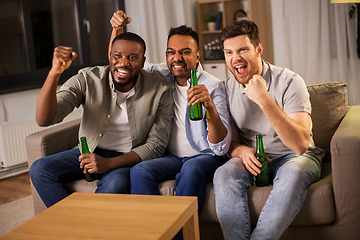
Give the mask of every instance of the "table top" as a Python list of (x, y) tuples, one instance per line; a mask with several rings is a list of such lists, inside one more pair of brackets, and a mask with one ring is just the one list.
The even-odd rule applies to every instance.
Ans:
[(129, 239), (133, 240), (140, 239), (172, 239), (179, 230), (195, 215), (195, 222), (198, 222), (197, 213), (197, 197), (139, 195), (117, 194), (83, 193), (76, 192), (36, 216), (17, 228), (2, 237), (1, 239), (59, 239), (63, 240), (78, 239)]

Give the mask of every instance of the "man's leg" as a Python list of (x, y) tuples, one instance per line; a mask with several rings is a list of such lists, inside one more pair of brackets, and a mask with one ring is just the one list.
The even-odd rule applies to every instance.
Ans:
[(213, 180), (213, 176), (216, 169), (222, 165), (227, 161), (227, 158), (205, 154), (201, 154), (186, 158), (182, 158), (183, 162), (183, 165), (180, 172), (176, 175), (175, 190), (177, 196), (197, 196), (198, 200), (198, 211), (200, 215), (205, 200), (206, 188), (207, 183)]
[(249, 239), (251, 228), (250, 216), (248, 204), (247, 189), (252, 184), (253, 177), (245, 167), (241, 158), (233, 158), (217, 169), (214, 176), (214, 186), (216, 210), (225, 239), (233, 240), (231, 239), (242, 240)]
[(159, 195), (158, 184), (163, 181), (171, 179), (174, 179), (175, 175), (180, 171), (182, 164), (178, 158), (171, 154), (167, 153), (167, 154), (160, 158), (144, 161), (136, 165), (130, 170), (131, 192), (133, 194)]
[(84, 178), (84, 175), (80, 166), (78, 158), (80, 155), (79, 149), (74, 149), (63, 152), (59, 153), (39, 159), (33, 163), (29, 170), (30, 174), (31, 180), (39, 195), (47, 207), (49, 207), (71, 194), (71, 193), (65, 183)]
[(257, 225), (250, 239), (279, 239), (284, 231), (289, 226), (301, 209), (306, 199), (307, 190), (308, 186), (320, 178), (321, 168), (316, 158), (306, 154), (300, 156), (295, 154), (286, 154), (272, 160), (270, 164), (270, 168), (275, 174), (273, 182), (273, 188), (258, 219)]
[[(97, 188), (95, 192), (98, 193), (103, 193), (126, 194), (130, 194), (130, 171), (131, 167), (124, 167), (122, 168), (117, 168), (106, 172), (102, 174), (98, 174), (98, 179), (100, 180), (97, 184)], [(123, 155), (123, 153), (112, 150), (108, 150), (99, 148), (96, 148), (94, 152), (99, 155), (106, 158), (111, 158)]]
[(97, 185), (96, 193), (104, 193), (125, 194), (130, 194), (130, 171), (131, 167), (124, 167), (115, 169), (112, 170), (104, 173), (101, 178)]

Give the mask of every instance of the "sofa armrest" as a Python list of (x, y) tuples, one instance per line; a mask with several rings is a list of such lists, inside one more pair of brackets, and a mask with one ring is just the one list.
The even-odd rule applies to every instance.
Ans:
[[(27, 154), (29, 169), (33, 162), (40, 158), (63, 151), (68, 150), (74, 147), (78, 144), (78, 132), (81, 120), (82, 119), (76, 119), (76, 120), (50, 127), (44, 130), (31, 134), (25, 138), (25, 142)], [(31, 182), (32, 197), (33, 195), (34, 210), (35, 214), (38, 214), (46, 209), (44, 204), (38, 194), (32, 183)]]
[(40, 158), (63, 151), (68, 150), (76, 146), (79, 142), (78, 137), (78, 132), (80, 124), (81, 119), (77, 119), (72, 121), (54, 126), (38, 132), (28, 135), (25, 140), (28, 162), (29, 168), (33, 162)]
[[(335, 224), (338, 228), (347, 229), (349, 236), (338, 236), (342, 239), (353, 239), (352, 236), (360, 236), (360, 210), (359, 206), (360, 200), (360, 123), (360, 105), (350, 106), (347, 112), (333, 136), (330, 144), (333, 180), (333, 185), (336, 216)], [(345, 231), (337, 231), (341, 233)]]

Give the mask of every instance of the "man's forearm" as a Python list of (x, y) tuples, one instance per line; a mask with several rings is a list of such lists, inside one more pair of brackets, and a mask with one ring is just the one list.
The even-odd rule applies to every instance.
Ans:
[(117, 30), (114, 28), (113, 27), (112, 31), (109, 43), (108, 54), (109, 59), (110, 59), (110, 55), (111, 51), (112, 42), (116, 36), (121, 35), (119, 34), (123, 33), (123, 27), (119, 28)]
[(109, 164), (109, 170), (110, 170), (123, 167), (131, 167), (141, 162), (142, 160), (139, 155), (135, 152), (134, 151), (130, 151), (130, 152), (124, 154), (120, 156), (110, 159)]
[(218, 113), (215, 108), (215, 111), (213, 112), (208, 112), (208, 120), (207, 118), (208, 124), (208, 131), (209, 133), (208, 138), (210, 142), (214, 144), (217, 143), (221, 142), (226, 136), (227, 134), (227, 130), (223, 124), (220, 117)]
[(290, 149), (296, 153), (300, 155), (304, 153), (308, 147), (310, 135), (310, 120), (307, 113), (301, 112), (295, 113), (289, 116), (285, 114), (275, 102), (271, 98), (271, 101), (268, 101), (265, 105), (259, 105), (268, 120), (283, 143)]
[(44, 84), (40, 91), (39, 95), (37, 99), (36, 110), (36, 120), (39, 126), (47, 126), (51, 124), (55, 118), (57, 105), (56, 92), (58, 84), (59, 79), (61, 75), (62, 74), (54, 73), (50, 71)]

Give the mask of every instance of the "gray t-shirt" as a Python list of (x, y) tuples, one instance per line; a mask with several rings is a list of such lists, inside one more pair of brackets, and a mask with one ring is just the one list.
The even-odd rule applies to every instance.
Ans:
[[(237, 82), (233, 75), (225, 81), (226, 93), (231, 117), (238, 127), (244, 144), (255, 149), (256, 147), (256, 134), (263, 134), (263, 141), (264, 149), (269, 158), (273, 158), (284, 154), (292, 152), (281, 140), (271, 125), (258, 105), (250, 100), (244, 92), (243, 86)], [(262, 77), (266, 80), (267, 92), (283, 111), (287, 115), (294, 112), (305, 112), (309, 113), (310, 122), (311, 106), (306, 85), (303, 79), (297, 74), (288, 69), (275, 66), (263, 61), (263, 68)], [(311, 134), (307, 153), (316, 156), (320, 163), (323, 154), (322, 150), (315, 147)]]

